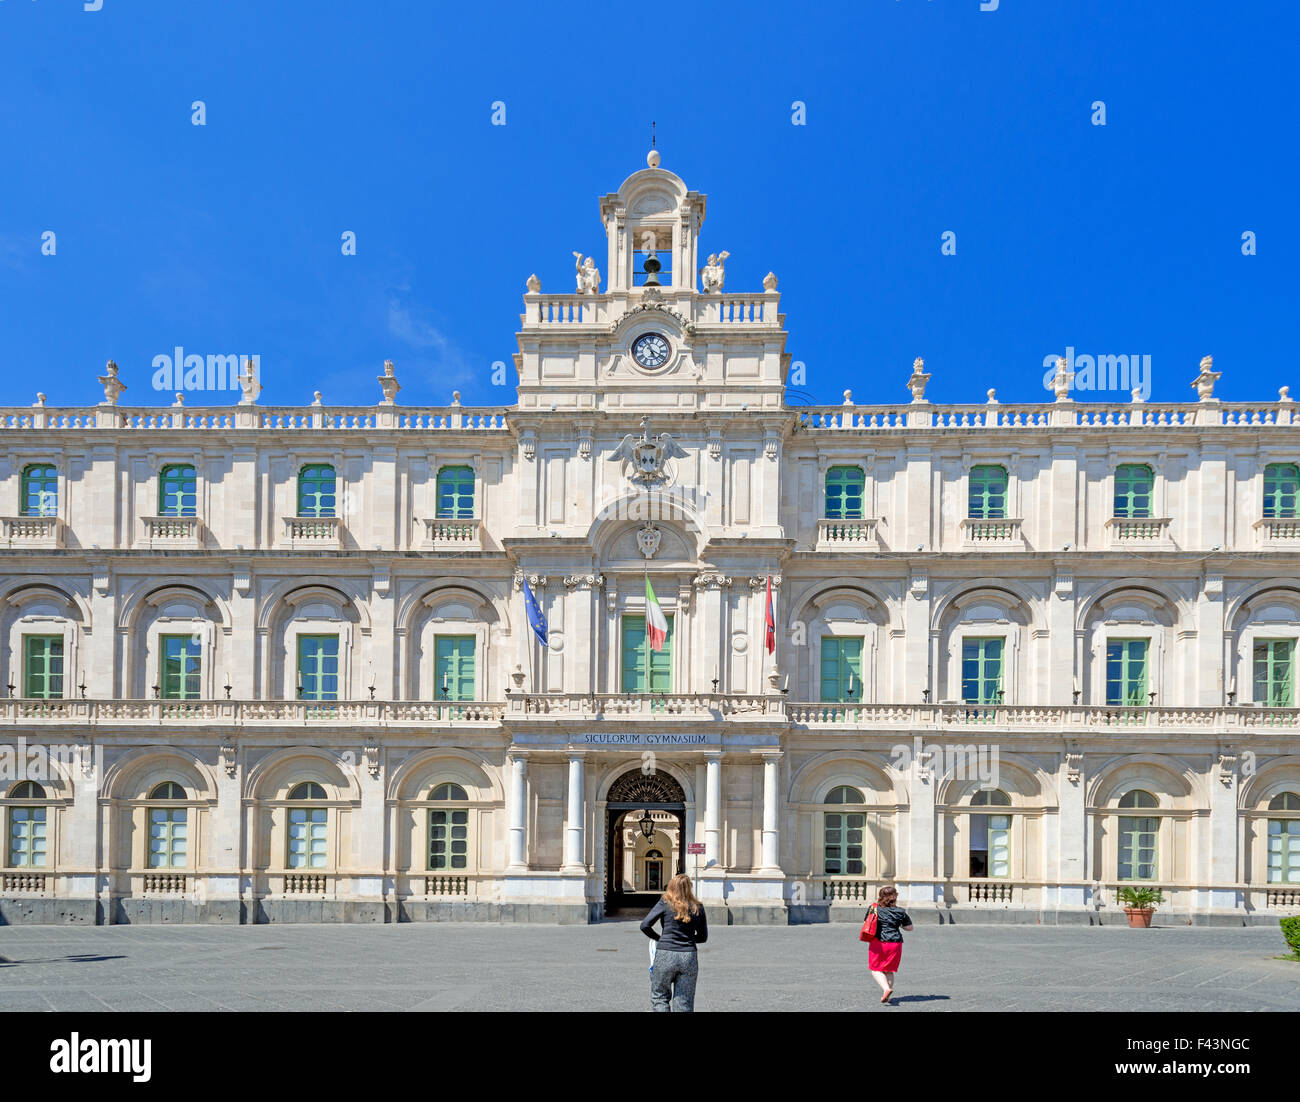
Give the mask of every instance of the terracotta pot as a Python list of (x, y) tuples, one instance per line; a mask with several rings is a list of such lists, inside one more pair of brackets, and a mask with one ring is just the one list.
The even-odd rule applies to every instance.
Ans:
[(1150, 928), (1154, 911), (1154, 908), (1144, 908), (1124, 907), (1130, 928)]

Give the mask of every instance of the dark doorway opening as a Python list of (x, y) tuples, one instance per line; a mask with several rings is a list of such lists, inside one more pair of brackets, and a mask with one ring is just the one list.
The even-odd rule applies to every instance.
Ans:
[[(685, 869), (685, 794), (676, 780), (664, 772), (645, 774), (638, 770), (632, 770), (618, 778), (610, 789), (606, 803), (605, 862), (605, 916), (631, 918), (646, 914), (659, 898), (670, 876)], [(635, 856), (636, 835), (633, 836), (630, 860), (628, 831), (636, 831), (649, 848), (639, 857)], [(676, 844), (664, 828), (675, 826)]]

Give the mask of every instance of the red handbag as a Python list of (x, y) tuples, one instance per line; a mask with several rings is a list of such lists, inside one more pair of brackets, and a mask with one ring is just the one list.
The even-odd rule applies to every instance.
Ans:
[(878, 918), (875, 905), (872, 905), (868, 911), (860, 932), (859, 940), (865, 942), (870, 942), (877, 939), (878, 922)]

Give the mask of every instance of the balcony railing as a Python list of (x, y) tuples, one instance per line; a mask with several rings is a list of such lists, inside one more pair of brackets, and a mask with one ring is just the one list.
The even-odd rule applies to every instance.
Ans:
[(878, 550), (877, 528), (878, 522), (876, 518), (840, 519), (832, 519), (822, 518), (818, 523), (817, 551), (856, 550)]
[(423, 521), (425, 531), (424, 544), (426, 548), (438, 550), (482, 550), (481, 521), (476, 519), (426, 518)]
[(1171, 523), (1170, 518), (1131, 518), (1115, 517), (1106, 521), (1106, 527), (1109, 533), (1111, 546), (1122, 546), (1171, 547), (1170, 527)]
[(1300, 518), (1265, 518), (1254, 523), (1261, 546), (1270, 547), (1300, 547)]
[(291, 549), (337, 549), (341, 544), (341, 522), (339, 517), (284, 517), (284, 537)]
[(63, 545), (63, 534), (61, 518), (55, 516), (48, 517), (8, 517), (0, 518), (0, 523), (3, 527), (3, 541), (9, 548), (57, 548)]
[(754, 694), (693, 694), (653, 693), (649, 694), (511, 694), (508, 705), (510, 717), (563, 715), (594, 718), (604, 716), (656, 718), (678, 716), (711, 718), (758, 715), (780, 718), (783, 714), (783, 697)]
[(965, 518), (959, 524), (964, 545), (983, 548), (992, 547), (1023, 548), (1022, 521), (1018, 519), (1006, 518)]
[(171, 548), (194, 549), (201, 547), (201, 520), (196, 517), (141, 517), (143, 539), (149, 548)]

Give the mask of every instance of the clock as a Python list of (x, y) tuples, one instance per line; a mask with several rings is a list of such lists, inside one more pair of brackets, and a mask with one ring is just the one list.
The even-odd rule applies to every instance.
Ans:
[(657, 368), (663, 365), (669, 357), (670, 347), (666, 338), (657, 333), (647, 333), (638, 338), (632, 345), (632, 356), (640, 366), (650, 369)]

